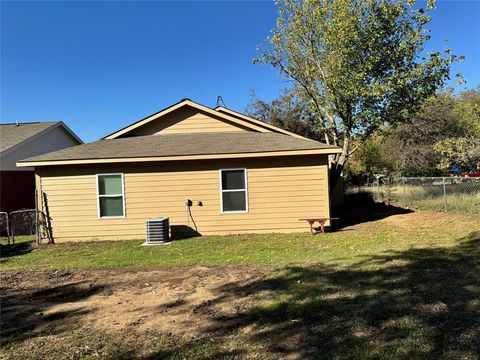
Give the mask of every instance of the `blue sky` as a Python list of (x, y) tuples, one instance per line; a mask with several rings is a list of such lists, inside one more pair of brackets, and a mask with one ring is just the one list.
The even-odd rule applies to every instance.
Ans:
[[(217, 96), (221, 94), (228, 108), (243, 111), (249, 100), (249, 91), (254, 88), (259, 98), (270, 100), (276, 97), (281, 89), (288, 85), (277, 72), (268, 66), (254, 65), (251, 60), (256, 56), (256, 45), (261, 44), (275, 24), (276, 8), (271, 1), (163, 2), (75, 2), (69, 1), (51, 2), (1, 2), (1, 122), (63, 120), (85, 141), (92, 141), (186, 97), (209, 106), (215, 106)], [(468, 82), (464, 87), (476, 87), (480, 82), (480, 1), (445, 1), (438, 1), (431, 25), (432, 37), (427, 49), (443, 49), (448, 38), (448, 45), (457, 54), (466, 56), (466, 62), (454, 66), (453, 73), (461, 72)]]

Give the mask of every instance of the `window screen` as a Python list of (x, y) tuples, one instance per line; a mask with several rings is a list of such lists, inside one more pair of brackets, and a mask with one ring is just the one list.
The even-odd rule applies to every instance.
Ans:
[(123, 174), (106, 174), (97, 176), (98, 182), (98, 195), (99, 217), (124, 217), (124, 205), (123, 182)]
[(248, 209), (247, 202), (246, 169), (234, 169), (232, 170), (221, 170), (221, 186), (222, 208), (222, 212), (246, 212)]

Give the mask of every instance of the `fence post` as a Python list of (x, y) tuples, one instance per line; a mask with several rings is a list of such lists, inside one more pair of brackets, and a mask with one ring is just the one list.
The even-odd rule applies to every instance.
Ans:
[(405, 178), (402, 178), (403, 192), (403, 203), (405, 208), (407, 207), (406, 194), (406, 183)]
[[(15, 244), (15, 229), (14, 231), (15, 226), (12, 226), (12, 223), (9, 224), (10, 230), (10, 231), (12, 239), (12, 244)], [(11, 216), (9, 216), (9, 221), (11, 220)], [(10, 215), (12, 214), (11, 212)]]
[(379, 202), (380, 200), (380, 185), (379, 183), (380, 179), (377, 175), (376, 181), (377, 191), (377, 197), (376, 201)]
[(445, 212), (448, 212), (447, 199), (446, 186), (445, 181), (445, 177), (442, 178), (443, 186), (443, 192), (444, 202), (444, 206)]
[[(6, 216), (6, 223), (7, 233), (8, 243), (10, 246), (10, 238), (11, 234), (10, 223), (10, 219), (8, 213), (5, 212)], [(13, 241), (12, 239), (12, 243), (13, 245)]]

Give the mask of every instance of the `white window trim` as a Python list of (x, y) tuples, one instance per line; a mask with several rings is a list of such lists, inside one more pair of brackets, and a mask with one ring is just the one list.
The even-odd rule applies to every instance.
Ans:
[[(96, 174), (96, 178), (97, 212), (97, 218), (100, 219), (116, 219), (125, 218), (126, 216), (125, 200), (124, 179), (124, 174), (122, 173), (99, 173), (101, 174)], [(123, 215), (119, 216), (101, 216), (100, 207), (100, 196), (105, 197), (118, 197), (119, 195), (120, 194), (114, 195), (100, 195), (99, 192), (99, 176), (108, 176), (111, 175), (121, 175), (122, 195)]]
[[(248, 183), (247, 168), (227, 168), (219, 170), (219, 177), (220, 199), (220, 208), (221, 214), (232, 214), (249, 213), (249, 204), (248, 187)], [(237, 192), (240, 191), (245, 191), (245, 201), (246, 205), (245, 210), (229, 211), (223, 211), (223, 192)], [(244, 179), (245, 189), (237, 189), (223, 190), (222, 185), (222, 171), (233, 171), (235, 170), (240, 170), (244, 171)]]

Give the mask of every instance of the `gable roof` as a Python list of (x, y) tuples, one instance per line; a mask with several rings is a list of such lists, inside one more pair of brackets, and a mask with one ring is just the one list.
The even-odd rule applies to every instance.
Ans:
[(233, 110), (227, 108), (222, 106), (219, 106), (213, 109), (223, 114), (230, 115), (257, 125), (262, 126), (271, 130), (277, 132), (303, 139), (312, 140), (298, 134), (291, 132), (273, 125), (269, 124), (265, 122), (251, 117)]
[(264, 133), (246, 132), (218, 132), (214, 133), (201, 133), (171, 134), (152, 136), (143, 136), (114, 139), (104, 139), (92, 143), (71, 147), (23, 160), (17, 163), (18, 166), (31, 166), (54, 165), (126, 162), (211, 159), (249, 157), (278, 156), (315, 154), (329, 154), (341, 152), (339, 148), (314, 141), (296, 138), (288, 135), (269, 132)]
[(223, 108), (212, 109), (189, 99), (182, 99), (182, 100), (166, 108), (144, 118), (115, 132), (104, 137), (103, 139), (114, 139), (126, 134), (135, 129), (158, 119), (174, 111), (186, 106), (191, 107), (215, 117), (220, 118), (231, 123), (237, 124), (257, 132), (274, 132), (306, 139), (306, 138), (277, 127), (249, 117), (247, 116), (229, 109)]
[(40, 136), (60, 126), (63, 126), (67, 132), (81, 144), (83, 143), (64, 123), (60, 121), (54, 122), (41, 122), (19, 123), (8, 123), (0, 124), (0, 152), (3, 154), (10, 152), (19, 147), (26, 144)]

